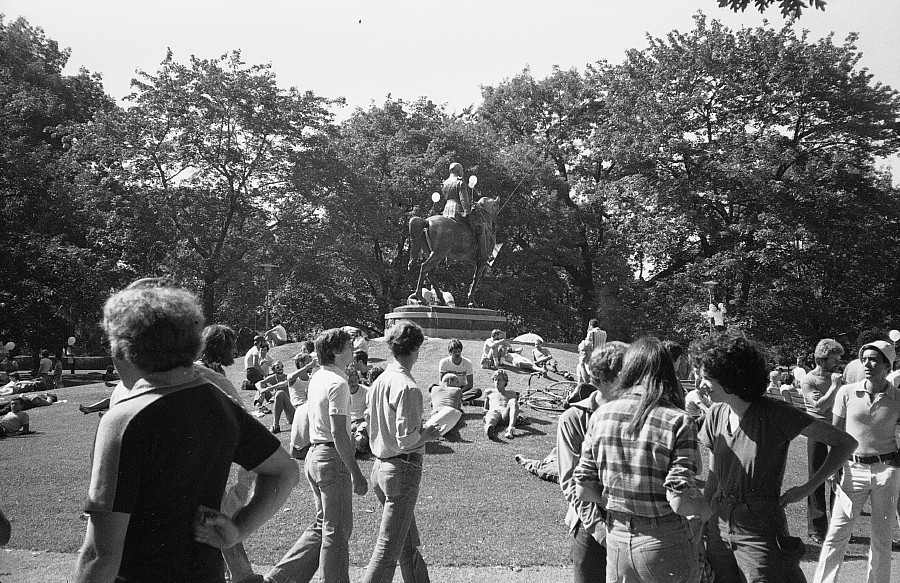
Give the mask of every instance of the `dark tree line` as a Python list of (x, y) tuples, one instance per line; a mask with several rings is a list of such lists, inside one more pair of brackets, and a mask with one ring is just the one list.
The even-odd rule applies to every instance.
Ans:
[[(898, 94), (859, 68), (854, 36), (837, 45), (831, 37), (814, 42), (788, 27), (731, 30), (698, 14), (694, 30), (648, 39), (646, 48), (630, 50), (621, 64), (601, 62), (535, 79), (528, 69), (482, 91), (483, 104), (455, 116), (426, 98), (410, 102), (390, 97), (336, 124), (329, 109), (342, 103), (294, 88), (282, 89), (270, 67), (245, 64), (238, 52), (180, 63), (168, 52), (156, 72), (140, 72), (124, 109), (104, 93), (99, 75), (62, 75), (69, 54), (24, 20), (0, 23), (0, 91), (5, 114), (0, 120), (0, 199), (6, 278), (0, 290), (0, 334), (34, 346), (53, 346), (72, 334), (99, 349), (98, 313), (107, 292), (141, 275), (169, 274), (198, 291), (208, 318), (249, 330), (261, 328), (268, 291), (261, 263), (277, 264), (267, 302), (298, 335), (345, 322), (380, 331), (383, 314), (404, 301), (416, 279), (408, 271), (408, 218), (437, 211), (430, 198), (455, 160), (478, 177), (478, 195), (501, 196), (498, 238), (505, 246), (478, 295), (481, 304), (507, 313), (514, 331), (535, 331), (553, 340), (577, 341), (588, 318), (599, 317), (613, 339), (651, 333), (687, 341), (706, 330), (707, 279), (717, 280), (716, 301), (728, 304), (728, 322), (785, 351), (805, 349), (820, 337), (835, 336), (850, 345), (862, 329), (898, 327), (893, 300), (900, 291), (899, 195), (875, 161), (900, 150)], [(438, 273), (441, 283), (462, 299), (469, 269), (452, 266)]]

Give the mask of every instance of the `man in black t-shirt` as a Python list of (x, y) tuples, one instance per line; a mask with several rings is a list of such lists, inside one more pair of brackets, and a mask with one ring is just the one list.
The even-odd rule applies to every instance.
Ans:
[[(221, 550), (242, 541), (280, 508), (299, 479), (298, 469), (273, 435), (216, 387), (206, 381), (192, 364), (199, 352), (203, 319), (197, 298), (188, 291), (174, 287), (132, 286), (112, 296), (105, 305), (103, 325), (109, 338), (113, 360), (126, 390), (101, 420), (94, 445), (92, 475), (85, 509), (89, 516), (87, 531), (77, 562), (75, 581), (86, 582), (119, 581), (125, 583), (159, 581), (215, 582), (225, 580)], [(255, 491), (248, 505), (230, 518), (218, 512), (232, 461), (259, 474)]]

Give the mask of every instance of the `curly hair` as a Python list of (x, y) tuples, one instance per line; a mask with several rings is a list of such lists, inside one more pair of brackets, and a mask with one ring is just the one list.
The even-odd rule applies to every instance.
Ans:
[(330, 364), (334, 364), (336, 355), (342, 352), (348, 343), (352, 342), (350, 334), (346, 331), (340, 328), (334, 328), (323, 331), (315, 340), (315, 347), (320, 365), (324, 366)]
[(491, 376), (492, 381), (502, 378), (508, 385), (508, 381), (509, 381), (507, 372), (501, 369), (495, 371)]
[(463, 346), (462, 342), (458, 339), (453, 339), (449, 340), (448, 347), (448, 353), (452, 353), (453, 350), (457, 349), (462, 350)]
[(768, 382), (768, 369), (764, 351), (759, 344), (736, 332), (728, 332), (712, 337), (708, 337), (694, 343), (691, 348), (693, 360), (702, 373), (718, 381), (727, 392), (735, 395), (745, 402), (752, 402), (761, 398), (765, 392)]
[(234, 361), (234, 354), (236, 335), (233, 329), (227, 325), (219, 324), (213, 324), (208, 326), (203, 330), (202, 337), (202, 347), (199, 359), (205, 363), (218, 363), (224, 366), (230, 366)]
[(588, 362), (589, 375), (597, 382), (604, 381), (609, 383), (615, 380), (622, 368), (624, 357), (629, 345), (620, 341), (612, 341), (604, 344), (593, 351)]
[(394, 356), (408, 356), (421, 346), (424, 341), (424, 334), (419, 326), (413, 322), (408, 320), (400, 320), (393, 325), (386, 336), (387, 343), (391, 351)]
[(111, 295), (104, 307), (103, 327), (109, 339), (112, 354), (116, 359), (128, 361), (144, 372), (149, 373), (165, 371), (181, 366), (190, 366), (199, 354), (204, 320), (198, 298), (192, 293), (182, 288), (170, 287), (130, 287)]
[(817, 365), (824, 363), (824, 361), (832, 355), (840, 356), (844, 354), (844, 348), (836, 340), (829, 338), (819, 340), (814, 352), (814, 359)]

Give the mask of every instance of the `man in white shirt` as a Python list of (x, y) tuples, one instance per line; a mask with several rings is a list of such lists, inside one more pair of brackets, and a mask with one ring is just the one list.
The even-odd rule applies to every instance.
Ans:
[(349, 540), (353, 527), (352, 494), (365, 495), (369, 486), (355, 459), (355, 449), (350, 436), (350, 391), (345, 370), (352, 362), (352, 343), (349, 333), (336, 327), (320, 334), (315, 341), (316, 350), (321, 368), (312, 375), (308, 389), (308, 415), (311, 446), (305, 462), (306, 475), (314, 496), (316, 512), (315, 520), (304, 532), (296, 543), (266, 575), (266, 582), (284, 583), (309, 582), (316, 574), (321, 563), (325, 582), (349, 583)]
[(281, 320), (278, 318), (274, 318), (272, 322), (274, 326), (265, 333), (265, 338), (270, 346), (279, 346), (287, 342), (287, 334), (286, 330), (283, 326)]
[(448, 351), (450, 356), (446, 357), (440, 361), (438, 369), (439, 377), (443, 379), (444, 375), (448, 373), (452, 373), (456, 375), (460, 381), (459, 385), (463, 390), (462, 397), (464, 404), (470, 404), (482, 395), (482, 390), (473, 388), (473, 366), (470, 360), (462, 356), (463, 346), (461, 341), (457, 339), (451, 339), (448, 344)]

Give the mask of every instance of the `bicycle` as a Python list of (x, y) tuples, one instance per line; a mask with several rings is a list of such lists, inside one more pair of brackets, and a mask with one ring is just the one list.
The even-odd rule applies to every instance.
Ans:
[(565, 410), (565, 406), (566, 400), (578, 384), (576, 381), (565, 380), (552, 382), (542, 388), (532, 388), (532, 382), (537, 378), (543, 378), (542, 373), (535, 373), (529, 376), (526, 390), (519, 398), (520, 403), (537, 410), (553, 412), (561, 412)]

